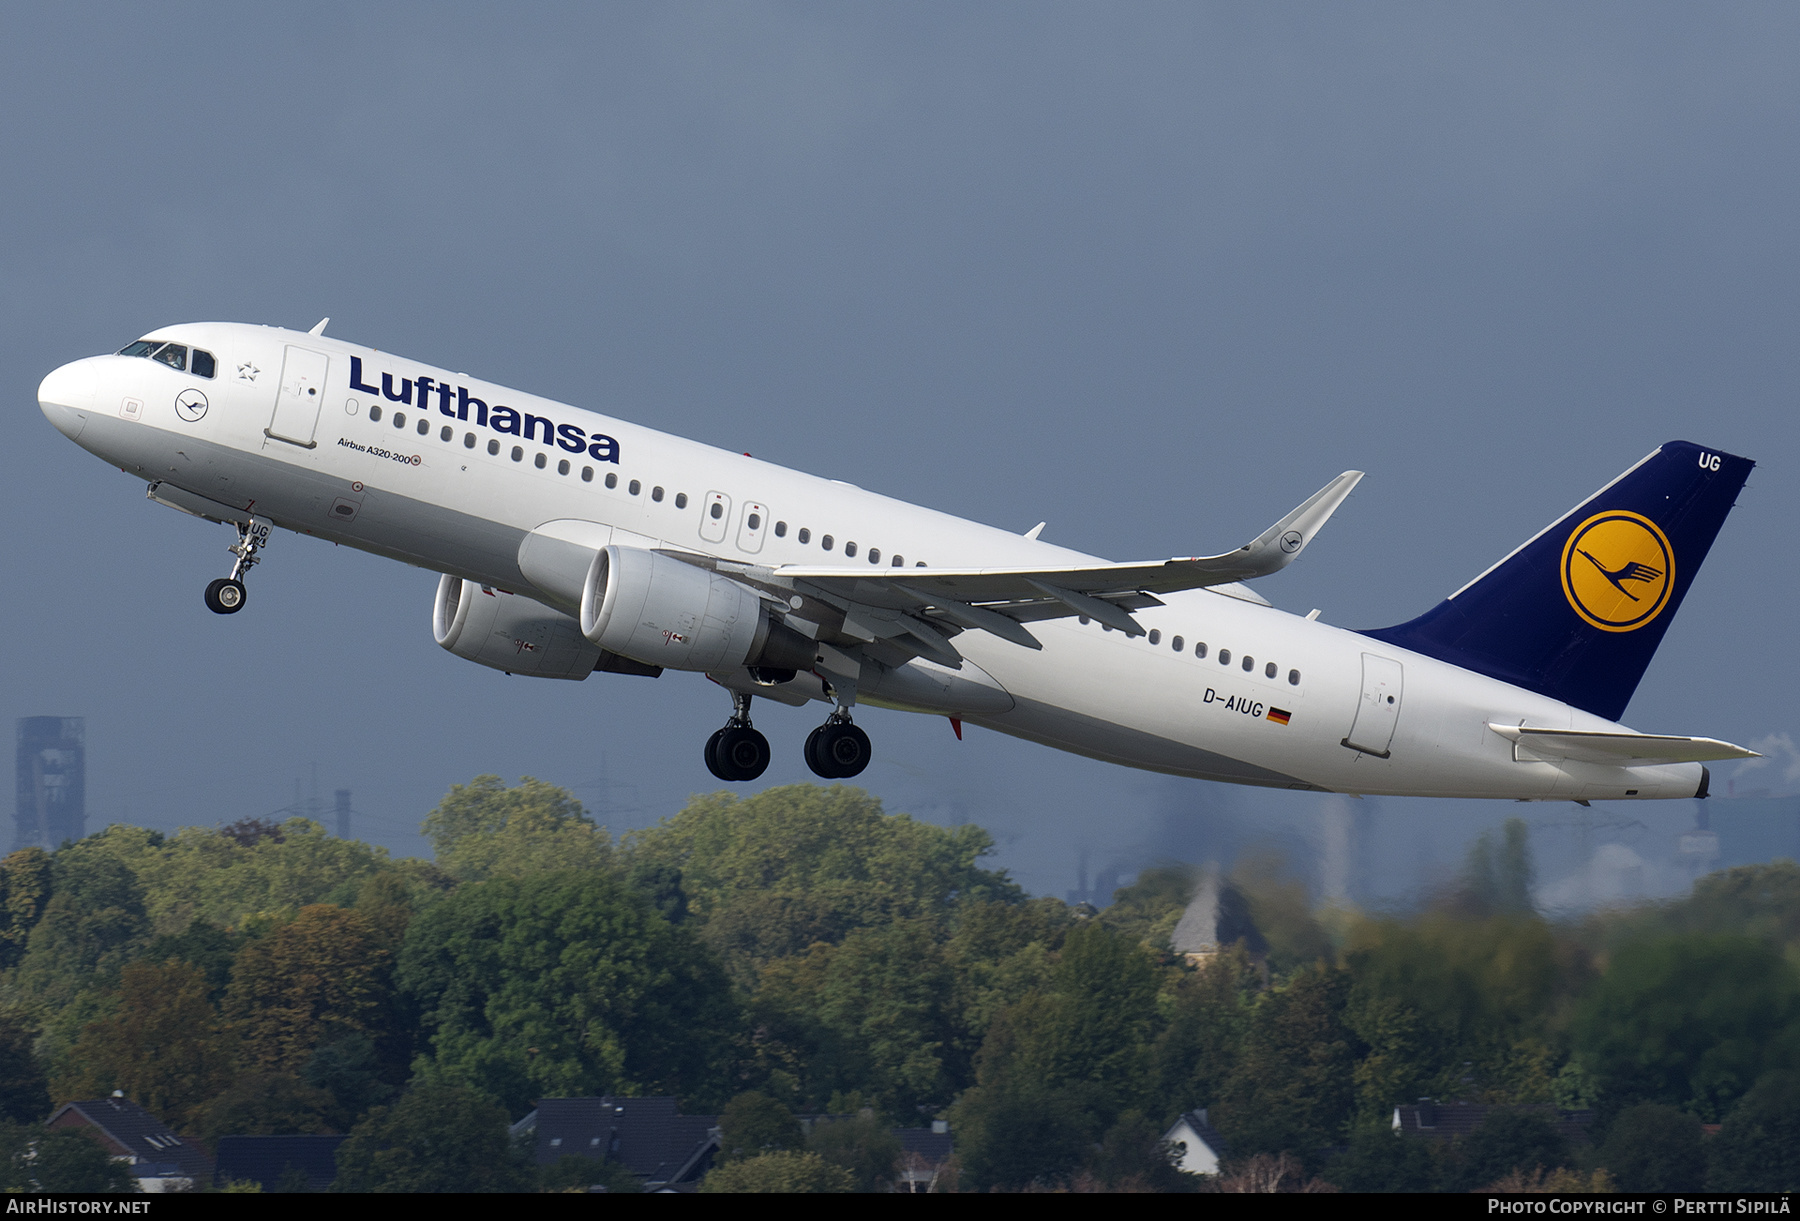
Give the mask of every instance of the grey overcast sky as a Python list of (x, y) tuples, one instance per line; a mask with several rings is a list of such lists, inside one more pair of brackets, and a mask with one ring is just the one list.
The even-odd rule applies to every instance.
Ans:
[[(1760, 463), (1626, 717), (1637, 728), (1770, 743), (1776, 757), (1741, 786), (1800, 789), (1794, 635), (1800, 448), (1795, 426), (1800, 8), (1790, 4), (1235, 4), (8, 4), (0, 14), (0, 296), (8, 351), (0, 459), (10, 494), (0, 714), (88, 717), (90, 824), (207, 825), (290, 806), (298, 777), (353, 790), (358, 833), (403, 854), (425, 851), (416, 824), (449, 784), (489, 771), (568, 784), (615, 830), (654, 821), (710, 787), (699, 746), (728, 710), (719, 691), (694, 676), (535, 684), (458, 661), (430, 641), (433, 575), (287, 534), (275, 539), (242, 616), (206, 614), (201, 586), (226, 570), (228, 533), (145, 502), (142, 486), (68, 444), (35, 410), (42, 374), (169, 322), (223, 318), (304, 328), (330, 314), (332, 333), (981, 520), (1123, 560), (1235, 546), (1347, 466), (1370, 475), (1300, 564), (1260, 586), (1278, 605), (1358, 628), (1416, 615), (1663, 440), (1684, 437)], [(1522, 810), (1541, 829), (1547, 887), (1612, 861), (1652, 889), (1693, 804), (1610, 813), (1571, 839), (1568, 808), (1344, 799), (1233, 789), (1130, 772), (975, 731), (959, 745), (943, 721), (868, 710), (878, 760), (861, 780), (897, 810), (990, 827), (1004, 865), (1036, 892), (1068, 891), (1084, 852), (1094, 873), (1273, 844), (1329, 885), (1320, 853), (1349, 827), (1362, 891), (1395, 895), (1442, 876), (1472, 835)], [(808, 780), (798, 745), (814, 714), (771, 707), (759, 720), (778, 751), (766, 784)], [(1730, 842), (1733, 805), (1712, 802), (1713, 823)], [(1796, 850), (1766, 836), (1739, 853)]]

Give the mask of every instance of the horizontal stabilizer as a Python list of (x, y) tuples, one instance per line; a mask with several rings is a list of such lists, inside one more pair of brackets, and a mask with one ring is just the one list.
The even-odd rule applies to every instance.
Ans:
[(1762, 757), (1743, 747), (1710, 738), (1616, 732), (1576, 731), (1489, 724), (1490, 729), (1515, 743), (1515, 758), (1521, 758), (1521, 749), (1538, 758), (1561, 758), (1584, 762), (1622, 766), (1637, 764), (1666, 764)]

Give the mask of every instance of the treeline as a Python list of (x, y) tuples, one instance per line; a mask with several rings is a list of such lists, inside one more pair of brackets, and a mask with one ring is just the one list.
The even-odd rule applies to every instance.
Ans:
[[(566, 1165), (546, 1176), (526, 1164), (504, 1127), (546, 1096), (676, 1095), (686, 1113), (727, 1113), (725, 1184), (877, 1186), (893, 1172), (885, 1128), (951, 1121), (961, 1189), (1063, 1186), (1182, 1191), (1210, 1185), (1173, 1171), (1159, 1138), (1178, 1114), (1200, 1106), (1229, 1143), (1229, 1171), (1320, 1189), (1471, 1190), (1497, 1181), (1779, 1191), (1800, 1186), (1800, 869), (1786, 862), (1710, 875), (1684, 901), (1554, 924), (1530, 911), (1530, 863), (1521, 823), (1472, 853), (1461, 887), (1406, 917), (1321, 910), (1271, 861), (1243, 862), (1220, 886), (1219, 953), (1190, 962), (1168, 940), (1198, 881), (1186, 866), (1147, 871), (1103, 912), (1030, 897), (984, 862), (992, 843), (979, 828), (919, 824), (852, 788), (801, 786), (702, 797), (655, 827), (614, 840), (564, 791), (529, 779), (510, 789), (490, 775), (454, 789), (424, 821), (436, 860), (398, 860), (300, 819), (162, 834), (118, 825), (50, 854), (28, 849), (0, 860), (0, 1119), (40, 1123), (53, 1103), (122, 1091), (186, 1134), (343, 1133), (340, 1187), (498, 1191), (619, 1179), (615, 1167)], [(1393, 1135), (1394, 1106), (1424, 1097), (1500, 1106), (1481, 1131), (1445, 1146)], [(1592, 1143), (1570, 1148), (1544, 1114), (1550, 1106), (1594, 1111)], [(803, 1138), (780, 1117), (823, 1112), (856, 1116)]]

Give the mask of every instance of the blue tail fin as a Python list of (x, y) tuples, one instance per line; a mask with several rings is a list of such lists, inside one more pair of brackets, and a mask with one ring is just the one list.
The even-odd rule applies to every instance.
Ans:
[(1411, 622), (1363, 634), (1552, 697), (1611, 720), (1619, 719), (1755, 463), (1679, 440), (1664, 445), (1449, 598)]

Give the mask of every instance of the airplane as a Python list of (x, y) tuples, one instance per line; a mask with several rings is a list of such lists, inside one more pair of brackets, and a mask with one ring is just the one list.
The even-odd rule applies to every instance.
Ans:
[(1389, 628), (1353, 631), (1278, 610), (1245, 584), (1294, 563), (1363, 476), (1346, 470), (1248, 544), (1218, 554), (1119, 564), (1014, 533), (326, 336), (327, 319), (305, 332), (249, 324), (199, 323), (158, 328), (117, 352), (65, 363), (41, 381), (40, 410), (69, 440), (146, 484), (148, 499), (236, 530), (231, 571), (206, 587), (204, 604), (221, 615), (245, 608), (248, 578), (279, 526), (440, 573), (431, 619), (436, 642), (456, 656), (512, 674), (580, 681), (594, 673), (652, 678), (671, 670), (705, 674), (731, 696), (732, 713), (702, 751), (708, 770), (725, 782), (753, 781), (768, 767), (772, 749), (749, 715), (753, 698), (831, 709), (803, 743), (807, 766), (825, 780), (861, 774), (873, 751), (853, 712), (859, 703), (949, 717), (959, 739), (965, 722), (1081, 755), (1150, 771), (1255, 786), (1340, 793), (1581, 801), (1706, 797), (1710, 762), (1756, 755), (1718, 739), (1637, 732), (1619, 720), (1754, 464), (1714, 448), (1667, 442), (1423, 615)]

